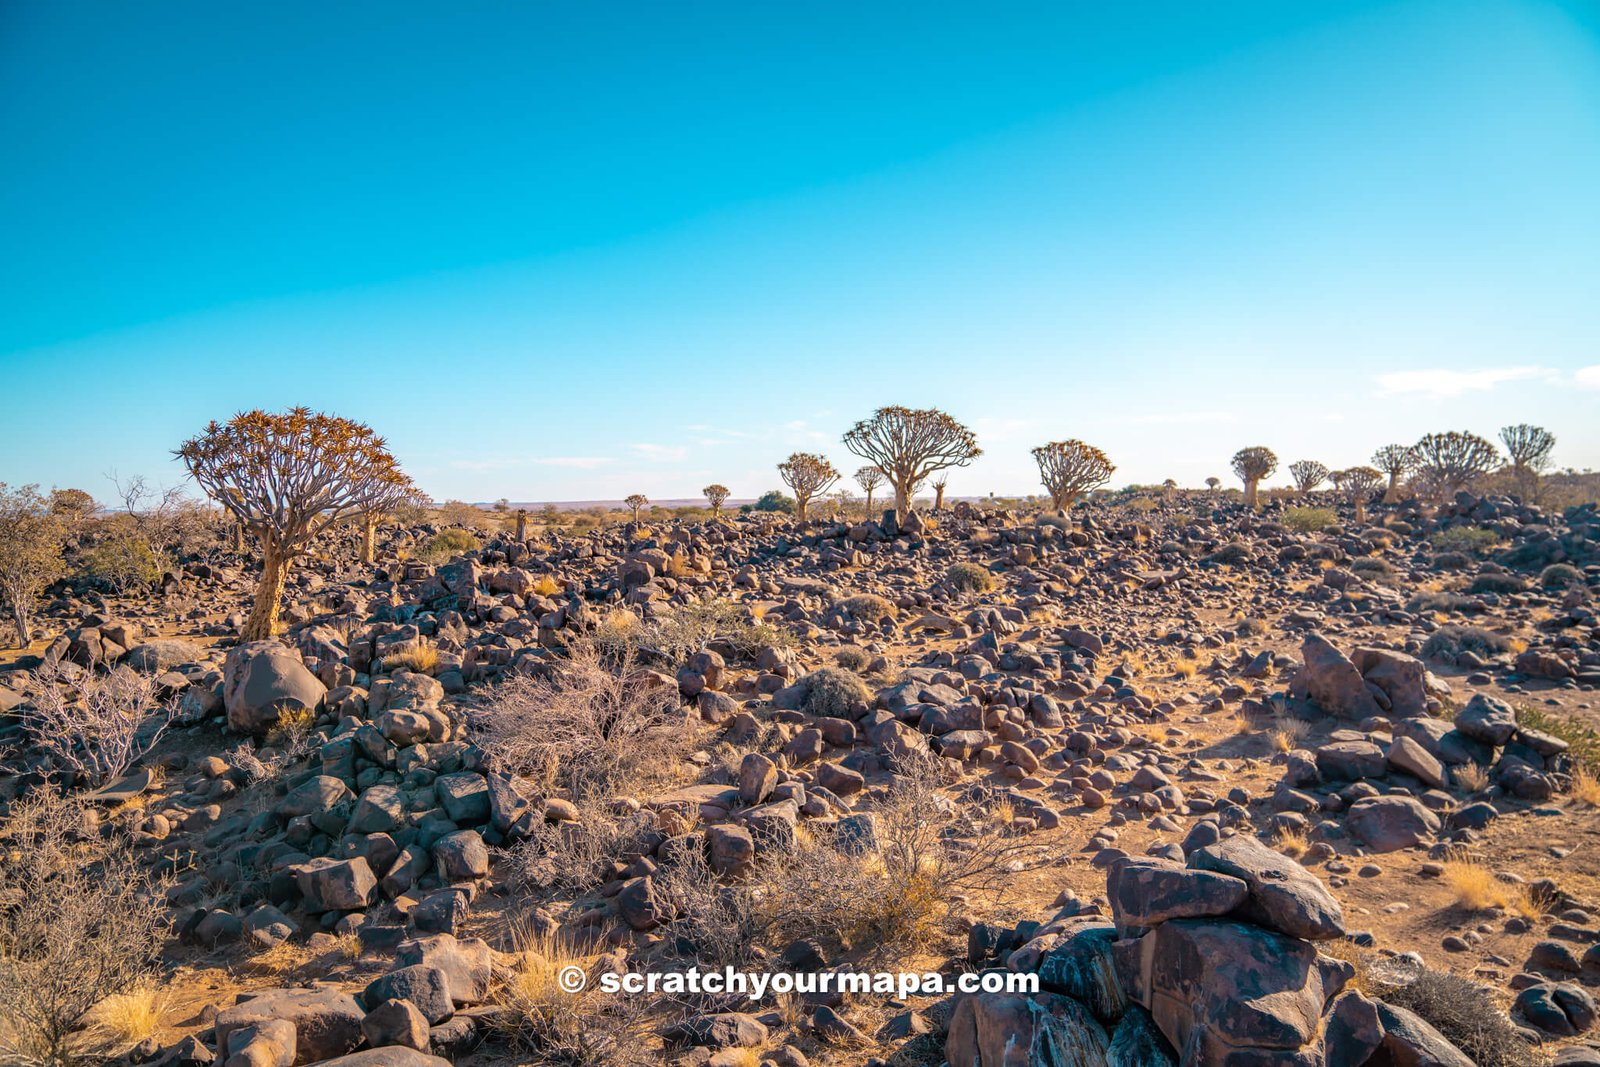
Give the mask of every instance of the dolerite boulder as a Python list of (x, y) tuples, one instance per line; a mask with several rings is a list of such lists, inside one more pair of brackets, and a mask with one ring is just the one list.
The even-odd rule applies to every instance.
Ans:
[(1172, 919), (1226, 915), (1244, 903), (1249, 893), (1247, 883), (1236, 877), (1183, 867), (1175, 863), (1149, 859), (1132, 859), (1112, 864), (1108, 871), (1107, 890), (1117, 925), (1122, 928), (1149, 926)]
[(1297, 698), (1308, 699), (1326, 713), (1354, 720), (1383, 715), (1384, 711), (1354, 664), (1328, 640), (1313, 631), (1305, 636), (1302, 646), (1303, 665), (1291, 683), (1291, 691)]
[(275, 641), (258, 641), (239, 645), (229, 651), (224, 663), (223, 701), (229, 726), (238, 732), (257, 735), (264, 734), (286, 713), (317, 712), (326, 697), (327, 689), (306, 667), (298, 653)]
[(1422, 661), (1411, 656), (1387, 650), (1368, 648), (1356, 648), (1350, 658), (1374, 697), (1392, 718), (1416, 718), (1427, 714), (1430, 687), (1443, 693), (1448, 689), (1436, 679), (1430, 677)]
[(1319, 1036), (1324, 1009), (1347, 980), (1340, 964), (1319, 956), (1312, 944), (1239, 922), (1184, 919), (1164, 923), (1137, 940), (1119, 943), (1114, 952), (1128, 998), (1146, 1008), (1185, 1064), (1290, 1063)]
[(1379, 853), (1395, 851), (1431, 841), (1441, 828), (1440, 819), (1413, 797), (1387, 795), (1359, 800), (1349, 810), (1346, 820), (1346, 829), (1368, 848)]
[(1453, 720), (1457, 731), (1469, 738), (1497, 747), (1505, 745), (1517, 731), (1517, 714), (1510, 705), (1496, 698), (1479, 693), (1475, 695)]
[(190, 641), (179, 639), (158, 639), (139, 644), (129, 650), (122, 659), (122, 663), (142, 672), (150, 673), (165, 671), (182, 664), (198, 662), (205, 658), (205, 651)]
[(1191, 867), (1240, 880), (1247, 888), (1247, 896), (1237, 910), (1236, 916), (1275, 931), (1308, 940), (1326, 940), (1344, 936), (1342, 909), (1320, 880), (1294, 860), (1279, 854), (1254, 837), (1238, 834), (1196, 851), (1188, 860)]
[(447, 1060), (412, 1049), (396, 1045), (366, 1050), (319, 1063), (316, 1067), (452, 1067)]
[(992, 993), (963, 995), (957, 999), (951, 1015), (944, 1053), (949, 1067), (1029, 1067), (1036, 1064), (1060, 1067), (1097, 1067), (1104, 1062), (1109, 1039), (1104, 1029), (1084, 1007), (1069, 997), (1044, 992), (1027, 995)]
[(357, 1048), (363, 1039), (361, 1024), (364, 1012), (352, 996), (331, 988), (283, 989), (267, 991), (219, 1012), (214, 1020), (218, 1047), (225, 1047), (229, 1033), (234, 1030), (276, 1020), (283, 1020), (293, 1025), (296, 1033), (296, 1065), (310, 1064), (340, 1056)]

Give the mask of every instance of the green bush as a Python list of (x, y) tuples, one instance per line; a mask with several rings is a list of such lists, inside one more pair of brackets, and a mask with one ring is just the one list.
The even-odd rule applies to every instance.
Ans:
[(1555, 589), (1584, 584), (1584, 574), (1573, 565), (1558, 563), (1545, 567), (1539, 576), (1539, 585), (1546, 589)]
[(130, 526), (118, 526), (80, 557), (80, 569), (84, 576), (106, 584), (119, 593), (151, 588), (160, 581), (165, 562), (152, 548), (148, 539)]
[(753, 503), (744, 505), (740, 508), (741, 512), (762, 512), (792, 514), (796, 511), (796, 501), (777, 490), (772, 490), (765, 493)]
[(1299, 533), (1306, 534), (1324, 529), (1337, 523), (1337, 514), (1329, 508), (1307, 507), (1294, 507), (1285, 511), (1282, 518), (1283, 524)]
[(431, 537), (422, 548), (420, 556), (426, 562), (437, 563), (446, 561), (454, 557), (478, 549), (480, 545), (478, 538), (466, 530), (458, 529), (447, 529)]
[(1600, 732), (1574, 718), (1554, 714), (1543, 709), (1529, 705), (1518, 707), (1517, 716), (1519, 726), (1556, 737), (1568, 744), (1567, 756), (1575, 763), (1593, 773), (1600, 772)]
[(959, 591), (970, 593), (985, 593), (991, 591), (995, 584), (992, 574), (985, 568), (977, 564), (968, 562), (957, 562), (949, 567), (946, 573), (946, 582)]
[(1472, 526), (1457, 526), (1432, 535), (1430, 541), (1436, 553), (1458, 553), (1478, 557), (1486, 555), (1500, 541), (1500, 537), (1494, 531)]

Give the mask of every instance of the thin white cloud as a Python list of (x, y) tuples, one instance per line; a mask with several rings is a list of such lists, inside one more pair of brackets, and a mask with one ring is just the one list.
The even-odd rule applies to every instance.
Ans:
[(613, 463), (614, 459), (607, 457), (595, 457), (574, 456), (570, 457), (543, 457), (533, 458), (529, 462), (535, 465), (559, 467), (588, 470), (594, 469)]
[(653, 443), (637, 443), (630, 446), (635, 455), (646, 461), (654, 463), (674, 463), (683, 461), (688, 456), (688, 448), (681, 446), (670, 446)]
[(1487, 391), (1509, 382), (1537, 379), (1552, 380), (1558, 377), (1557, 372), (1535, 365), (1467, 370), (1433, 369), (1395, 372), (1379, 375), (1377, 381), (1383, 394), (1411, 393), (1447, 398), (1458, 397), (1470, 391)]
[(1580, 388), (1589, 389), (1600, 389), (1600, 364), (1578, 368), (1574, 373), (1573, 378), (1574, 384)]

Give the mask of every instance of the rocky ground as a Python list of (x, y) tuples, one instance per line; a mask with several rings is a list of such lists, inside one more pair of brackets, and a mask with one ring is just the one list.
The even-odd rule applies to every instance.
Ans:
[[(45, 614), (55, 632), (0, 673), (0, 800), (9, 814), (63, 781), (60, 764), (28, 729), (45, 687), (120, 663), (151, 673), (171, 725), (127, 775), (86, 792), (101, 837), (132, 841), (170, 922), (150, 1036), (112, 1058), (154, 1064), (680, 1063), (685, 1064), (1600, 1064), (1592, 986), (1600, 980), (1600, 737), (1600, 513), (1593, 504), (1550, 515), (1506, 497), (1378, 506), (1362, 519), (1275, 502), (1259, 515), (1211, 496), (1175, 494), (1146, 511), (1087, 509), (1067, 520), (969, 507), (860, 523), (784, 525), (760, 517), (490, 542), (435, 566), (410, 556), (436, 529), (386, 530), (376, 567), (357, 564), (354, 543), (332, 543), (293, 577), (280, 640), (236, 642), (254, 576), (249, 556), (217, 551), (189, 560), (157, 596), (123, 600), (64, 588)], [(856, 994), (750, 1003), (723, 996), (614, 998), (552, 989), (555, 969), (680, 971), (695, 963), (751, 970), (1032, 971), (1044, 992), (911, 998)]]

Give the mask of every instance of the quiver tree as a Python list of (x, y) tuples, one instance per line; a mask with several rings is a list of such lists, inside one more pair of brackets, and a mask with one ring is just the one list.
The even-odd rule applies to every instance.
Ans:
[(1502, 428), (1499, 436), (1511, 461), (1512, 473), (1520, 493), (1531, 501), (1537, 496), (1539, 475), (1549, 466), (1556, 439), (1547, 429), (1527, 424), (1520, 424)]
[(1355, 511), (1355, 522), (1364, 522), (1366, 517), (1365, 508), (1367, 503), (1383, 481), (1383, 473), (1375, 468), (1366, 466), (1359, 466), (1342, 471), (1342, 487), (1348, 492)]
[[(371, 565), (375, 563), (375, 546), (377, 526), (391, 516), (395, 511), (403, 509), (410, 505), (426, 505), (428, 499), (408, 482), (403, 486), (397, 486), (387, 499), (377, 501), (373, 507), (367, 509), (361, 516), (362, 536), (360, 560), (363, 564)], [(525, 527), (525, 512), (518, 511), (517, 539), (522, 540)]]
[(32, 639), (31, 621), (34, 604), (40, 593), (63, 572), (62, 546), (67, 526), (33, 484), (12, 490), (0, 481), (0, 598), (13, 621), (20, 647), (26, 647)]
[(1330, 474), (1329, 469), (1322, 463), (1312, 460), (1301, 460), (1290, 464), (1288, 470), (1295, 483), (1298, 490), (1303, 494), (1311, 492), (1324, 481), (1328, 479)]
[(944, 497), (948, 480), (946, 476), (941, 476), (930, 483), (935, 492), (934, 510), (942, 510), (944, 505)]
[(1214, 476), (1205, 478), (1205, 483), (1210, 490), (1214, 493), (1218, 490), (1221, 484), (1221, 480)]
[(1244, 504), (1252, 508), (1257, 507), (1259, 483), (1276, 472), (1278, 461), (1276, 455), (1266, 446), (1250, 446), (1239, 451), (1233, 457), (1231, 463), (1234, 472), (1244, 484)]
[(829, 461), (822, 456), (810, 453), (798, 452), (790, 455), (787, 460), (778, 465), (779, 477), (793, 492), (796, 504), (796, 519), (802, 522), (806, 520), (808, 503), (815, 496), (826, 491), (838, 480), (839, 474)]
[(1068, 510), (1083, 494), (1106, 483), (1115, 468), (1102, 450), (1074, 439), (1044, 444), (1031, 450), (1038, 465), (1042, 484), (1049, 494), (1055, 510)]
[(720, 517), (721, 510), (730, 492), (727, 487), (718, 483), (714, 483), (703, 488), (702, 492), (712, 509), (714, 517)]
[(1430, 433), (1421, 438), (1414, 447), (1417, 459), (1417, 471), (1424, 481), (1441, 493), (1452, 494), (1463, 489), (1474, 480), (1494, 469), (1500, 462), (1499, 452), (1491, 442), (1470, 432), (1451, 431), (1443, 433)]
[(863, 466), (856, 471), (854, 476), (855, 480), (865, 493), (865, 508), (868, 516), (871, 516), (873, 498), (876, 490), (884, 483), (885, 479), (883, 472), (874, 466)]
[(902, 513), (910, 510), (915, 489), (933, 473), (953, 467), (965, 466), (982, 454), (971, 431), (949, 415), (936, 409), (911, 409), (899, 406), (879, 408), (871, 418), (860, 421), (844, 435), (843, 442), (852, 453), (866, 460), (882, 472), (895, 493), (894, 508)]
[(263, 554), (263, 569), (241, 637), (246, 641), (266, 639), (275, 631), (288, 570), (321, 531), (338, 521), (389, 507), (412, 488), (382, 438), (364, 424), (302, 408), (279, 414), (257, 410), (234, 416), (227, 424), (211, 423), (202, 434), (184, 443), (176, 452), (200, 487), (257, 539)]
[(1416, 467), (1417, 455), (1413, 448), (1397, 444), (1391, 444), (1382, 447), (1375, 452), (1372, 458), (1373, 466), (1388, 476), (1388, 483), (1385, 495), (1385, 500), (1392, 503), (1400, 499), (1400, 483), (1405, 474)]
[(641, 509), (650, 503), (648, 498), (642, 494), (635, 493), (630, 495), (624, 499), (623, 503), (631, 510), (633, 523), (638, 523)]
[(1336, 491), (1341, 490), (1348, 475), (1348, 471), (1344, 470), (1333, 470), (1328, 473), (1328, 479)]

